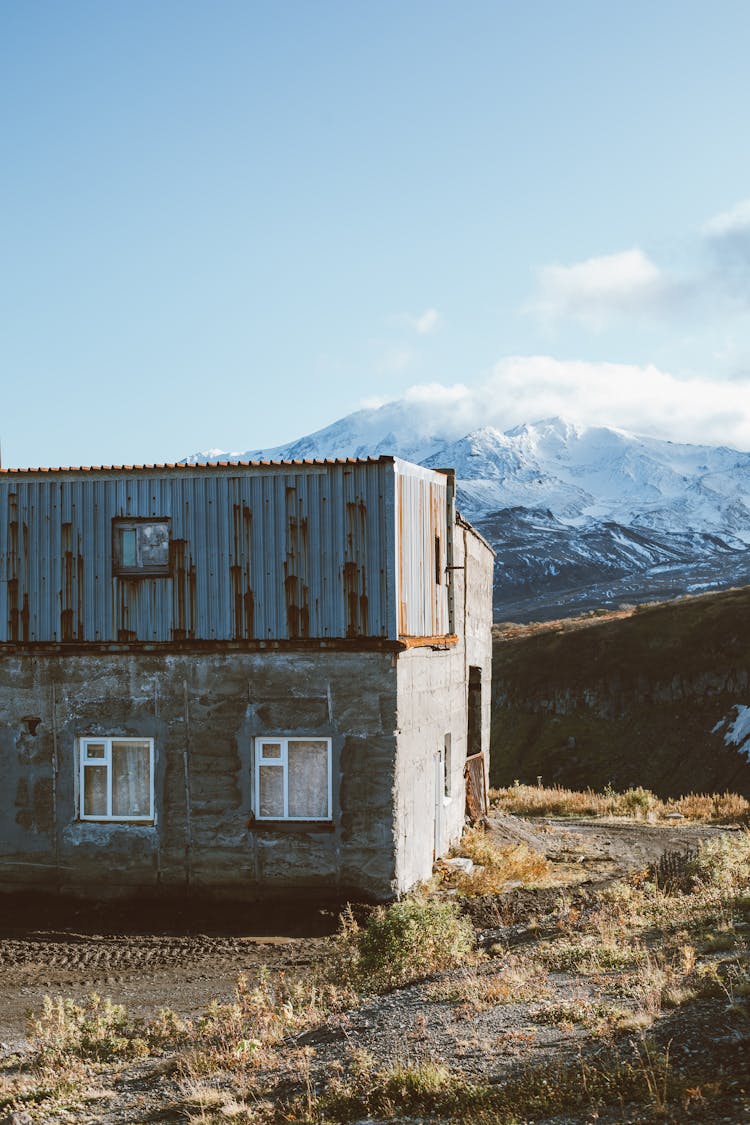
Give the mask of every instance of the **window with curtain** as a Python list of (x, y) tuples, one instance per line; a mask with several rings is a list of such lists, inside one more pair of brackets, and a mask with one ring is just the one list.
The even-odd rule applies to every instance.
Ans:
[(258, 820), (330, 820), (332, 816), (331, 775), (331, 740), (327, 738), (282, 737), (256, 739), (255, 772), (255, 813)]
[(107, 737), (87, 737), (79, 740), (79, 815), (81, 820), (114, 821), (152, 821), (154, 817), (154, 739), (142, 739)]

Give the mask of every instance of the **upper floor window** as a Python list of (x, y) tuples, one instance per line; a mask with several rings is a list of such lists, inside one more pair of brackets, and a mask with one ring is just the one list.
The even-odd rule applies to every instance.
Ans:
[(79, 815), (82, 820), (111, 821), (154, 821), (154, 739), (87, 737), (79, 740)]
[(132, 519), (114, 519), (113, 524), (113, 570), (115, 575), (143, 576), (169, 575), (169, 521), (165, 519), (152, 520)]

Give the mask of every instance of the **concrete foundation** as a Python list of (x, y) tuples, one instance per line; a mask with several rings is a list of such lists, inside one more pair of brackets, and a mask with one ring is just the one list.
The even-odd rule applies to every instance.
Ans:
[[(303, 887), (329, 893), (358, 892), (386, 898), (394, 894), (396, 871), (393, 819), (396, 700), (395, 660), (390, 653), (317, 653), (308, 655), (279, 653), (169, 655), (99, 654), (88, 656), (5, 657), (0, 663), (0, 755), (3, 783), (0, 793), (0, 889), (39, 887), (97, 895), (195, 890), (252, 898), (265, 889)], [(333, 816), (331, 823), (267, 826), (252, 820), (253, 738), (271, 734), (320, 736), (332, 739)], [(77, 739), (98, 734), (155, 739), (154, 824), (90, 823), (77, 819)]]

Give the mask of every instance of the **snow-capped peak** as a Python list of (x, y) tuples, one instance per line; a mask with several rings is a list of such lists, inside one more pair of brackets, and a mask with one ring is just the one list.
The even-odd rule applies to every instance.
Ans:
[[(286, 445), (228, 453), (215, 449), (186, 458), (189, 463), (223, 460), (283, 460), (393, 455), (435, 468), (455, 467), (460, 509), (496, 547), (496, 610), (511, 604), (515, 613), (537, 615), (543, 594), (551, 614), (566, 606), (607, 602), (625, 582), (625, 599), (737, 583), (750, 565), (750, 475), (750, 454), (729, 449), (675, 443), (637, 435), (615, 427), (583, 426), (562, 417), (547, 418), (502, 431), (490, 425), (467, 430), (460, 414), (435, 429), (429, 404), (405, 399), (378, 407), (365, 408)], [(525, 590), (520, 602), (513, 590)]]
[(501, 431), (490, 425), (464, 433), (457, 418), (449, 431), (431, 432), (429, 411), (406, 399), (361, 410), (305, 437), (281, 446), (228, 453), (215, 449), (188, 457), (188, 462), (224, 460), (279, 460), (394, 455), (433, 467), (454, 466), (459, 484), (459, 499), (469, 519), (481, 519), (490, 512), (512, 506), (548, 509), (573, 524), (604, 519), (663, 530), (692, 530), (727, 536), (750, 543), (750, 454), (719, 448), (674, 443), (639, 436), (615, 427), (586, 427), (561, 417), (552, 417)]

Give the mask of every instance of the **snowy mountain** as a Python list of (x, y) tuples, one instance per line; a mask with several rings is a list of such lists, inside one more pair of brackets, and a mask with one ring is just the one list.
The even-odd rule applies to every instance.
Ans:
[(283, 446), (229, 454), (213, 450), (187, 458), (188, 462), (342, 457), (392, 454), (432, 467), (454, 466), (456, 470), (459, 508), (496, 548), (495, 611), (500, 618), (541, 619), (600, 606), (674, 596), (688, 592), (750, 582), (750, 454), (720, 447), (677, 444), (606, 427), (582, 427), (555, 417), (504, 432), (488, 427), (465, 433), (457, 416), (448, 432), (432, 433), (428, 409), (403, 400), (380, 407), (358, 411), (315, 433)]
[(187, 463), (206, 462), (221, 460), (260, 460), (356, 457), (393, 455), (418, 463), (462, 436), (466, 431), (459, 423), (450, 431), (436, 434), (432, 430), (430, 412), (419, 404), (398, 400), (377, 408), (363, 409), (349, 415), (318, 431), (289, 443), (271, 448), (249, 450), (241, 453), (229, 453), (213, 450), (195, 454), (185, 459)]

